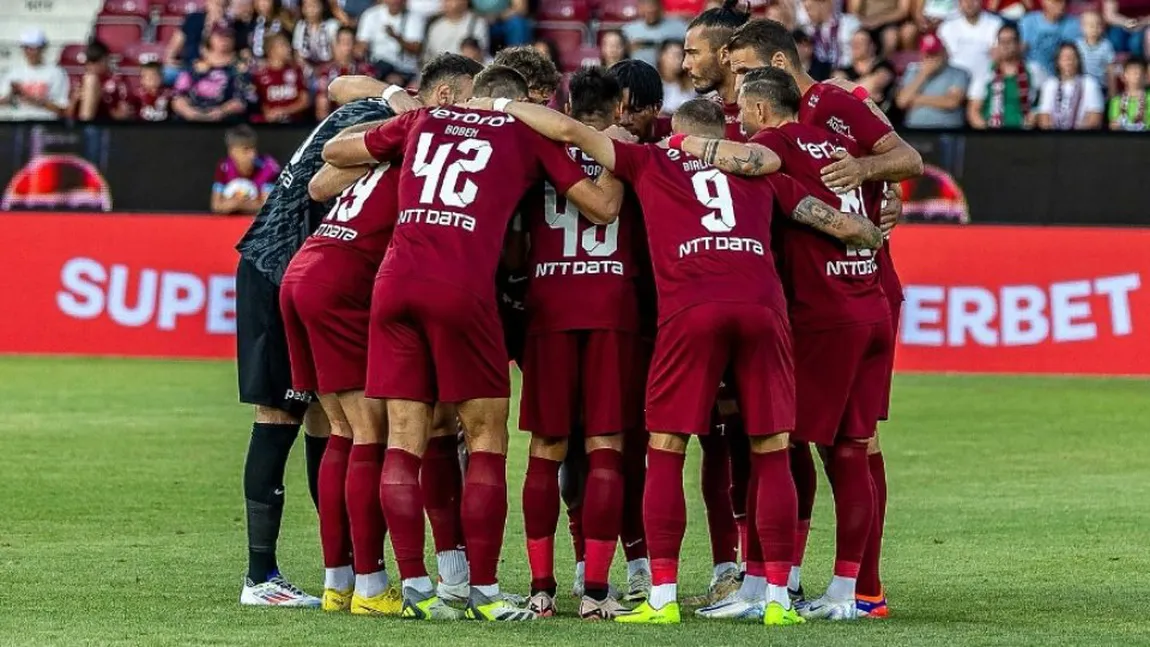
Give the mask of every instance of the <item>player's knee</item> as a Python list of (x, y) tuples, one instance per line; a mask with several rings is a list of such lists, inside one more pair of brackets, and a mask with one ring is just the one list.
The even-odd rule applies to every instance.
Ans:
[(421, 455), (426, 443), (426, 438), (430, 422), (430, 407), (424, 403), (398, 400), (392, 400), (387, 402), (388, 432), (388, 439), (389, 447), (400, 449), (416, 454)]
[(308, 407), (304, 417), (305, 434), (310, 436), (322, 438), (327, 437), (332, 433), (330, 422), (322, 407), (318, 403), (314, 403)]
[(859, 458), (865, 458), (868, 449), (869, 439), (841, 438), (837, 438), (831, 449), (833, 457), (832, 460), (850, 459)]
[(533, 434), (530, 445), (530, 456), (553, 461), (561, 461), (566, 457), (568, 448), (568, 443), (566, 438), (554, 438)]
[(301, 424), (301, 419), (286, 411), (273, 407), (261, 405), (255, 405), (255, 422), (263, 424), (272, 424), (297, 425)]
[(507, 429), (508, 403), (507, 399), (484, 399), (466, 402), (458, 406), (458, 413), (463, 426), (469, 450), (473, 452), (486, 452), (507, 454), (508, 434)]
[(623, 434), (609, 434), (611, 435), (595, 436), (586, 438), (584, 445), (585, 451), (588, 455), (596, 450), (605, 449), (622, 452), (623, 448)]
[(750, 439), (750, 447), (752, 452), (758, 454), (763, 454), (787, 450), (789, 447), (789, 433), (785, 432), (766, 436), (757, 436)]
[(876, 433), (868, 440), (867, 447), (867, 451), (868, 455), (871, 455), (881, 453), (881, 449), (878, 435), (876, 429)]
[(681, 454), (685, 454), (687, 448), (688, 436), (680, 434), (657, 432), (651, 432), (648, 445), (650, 449)]

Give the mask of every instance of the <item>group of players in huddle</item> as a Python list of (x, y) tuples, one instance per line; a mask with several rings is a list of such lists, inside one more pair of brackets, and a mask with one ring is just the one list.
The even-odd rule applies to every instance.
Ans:
[[(425, 619), (529, 620), (556, 614), (554, 541), (562, 500), (566, 501), (576, 550), (580, 617), (651, 625), (679, 622), (678, 559), (686, 524), (683, 470), (689, 436), (698, 436), (703, 449), (703, 487), (716, 570), (698, 615), (791, 626), (812, 617), (840, 620), (888, 613), (877, 569), (885, 504), (885, 475), (874, 432), (886, 413), (901, 292), (883, 237), (898, 218), (899, 200), (884, 184), (920, 174), (922, 159), (890, 127), (862, 92), (808, 78), (787, 29), (769, 20), (749, 20), (729, 4), (703, 13), (689, 27), (685, 65), (705, 97), (686, 102), (668, 122), (658, 118), (659, 76), (637, 60), (572, 75), (565, 114), (546, 107), (559, 83), (553, 64), (529, 48), (505, 49), (487, 69), (461, 56), (442, 55), (426, 65), (417, 97), (366, 77), (341, 77), (329, 91), (358, 121), (322, 145), (324, 165), (309, 181), (310, 197), (335, 204), (280, 273), (279, 297), (295, 393), (315, 392), (332, 428), (317, 474), (326, 610)], [(507, 512), (509, 357), (523, 373), (519, 427), (532, 435), (522, 501), (532, 588), (526, 600), (500, 591), (496, 575)], [(817, 482), (810, 444), (816, 444), (832, 484), (837, 519), (834, 576), (824, 596), (805, 600), (799, 576)], [(607, 574), (620, 541), (629, 566), (627, 590), (614, 591)], [(389, 535), (402, 584), (393, 587), (382, 564), (385, 532)], [(429, 519), (439, 568), (434, 582), (424, 563), (425, 520)]]

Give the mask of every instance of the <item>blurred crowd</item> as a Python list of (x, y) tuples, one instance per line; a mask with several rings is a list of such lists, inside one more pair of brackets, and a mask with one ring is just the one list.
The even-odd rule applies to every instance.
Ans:
[[(285, 123), (313, 122), (334, 109), (326, 93), (327, 84), (339, 74), (370, 74), (400, 85), (417, 84), (420, 62), (443, 52), (458, 52), (484, 63), (501, 47), (532, 44), (570, 70), (572, 57), (555, 45), (543, 20), (537, 25), (538, 4), (562, 0), (299, 0), (193, 0), (193, 10), (126, 76), (115, 68), (121, 52), (95, 39), (82, 51), (82, 69), (70, 75), (43, 55), (48, 42), (40, 29), (27, 30), (20, 38), (25, 60), (0, 80), (0, 118)], [(1066, 0), (776, 0), (754, 1), (751, 10), (791, 27), (811, 75), (818, 79), (843, 77), (863, 85), (894, 122), (909, 128), (974, 129), (1145, 130), (1150, 111), (1145, 79), (1150, 0), (1113, 0), (1068, 6)], [(669, 112), (696, 94), (682, 68), (687, 19), (707, 6), (698, 0), (678, 0), (672, 9), (658, 0), (633, 0), (631, 21), (586, 31), (596, 47), (576, 63), (609, 65), (630, 57), (656, 66), (664, 81), (664, 111)]]

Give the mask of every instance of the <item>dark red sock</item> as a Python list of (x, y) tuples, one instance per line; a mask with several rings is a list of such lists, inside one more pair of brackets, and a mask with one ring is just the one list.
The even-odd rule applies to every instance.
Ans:
[(753, 455), (757, 492), (755, 517), (757, 530), (761, 544), (765, 574), (768, 584), (786, 588), (791, 565), (797, 513), (797, 499), (789, 465), (789, 456), (786, 450)]
[(743, 547), (744, 553), (743, 557), (746, 567), (746, 573), (755, 576), (765, 576), (765, 565), (763, 559), (763, 553), (757, 526), (758, 475), (752, 464), (752, 469), (749, 476), (747, 495), (745, 503), (747, 513), (743, 526), (746, 531)]
[(683, 485), (684, 454), (649, 448), (643, 512), (646, 539), (650, 553), (652, 572), (653, 585), (676, 583), (680, 550), (686, 527), (686, 508)]
[(634, 431), (627, 434), (624, 441), (623, 508), (620, 538), (626, 560), (631, 561), (648, 557), (643, 518), (643, 502), (647, 468), (646, 463), (648, 434), (644, 431)]
[(747, 516), (749, 511), (746, 506), (751, 472), (751, 456), (749, 439), (743, 428), (741, 416), (736, 415), (724, 417), (724, 433), (729, 445), (731, 482), (730, 495), (732, 509), (738, 535), (738, 547), (742, 552), (741, 557), (745, 562), (748, 538)]
[(868, 454), (868, 465), (875, 493), (875, 514), (864, 553), (856, 589), (857, 594), (875, 598), (883, 593), (879, 571), (887, 498), (887, 485), (884, 459), (882, 453)]
[(586, 535), (585, 584), (588, 591), (607, 592), (609, 572), (622, 522), (622, 470), (623, 458), (620, 452), (610, 449), (597, 449), (588, 455), (589, 469), (583, 504), (584, 516), (583, 525)]
[(858, 578), (862, 558), (869, 536), (870, 527), (875, 514), (875, 496), (866, 451), (866, 444), (848, 440), (836, 444), (833, 448), (832, 471), (832, 490), (835, 502), (836, 528), (836, 557), (834, 574), (843, 577)]
[(461, 516), (470, 567), (471, 584), (477, 587), (497, 584), (497, 568), (502, 546), (507, 515), (506, 456), (489, 452), (471, 452), (464, 482), (461, 511)]
[(554, 575), (554, 542), (559, 514), (560, 496), (558, 478), (561, 462), (538, 457), (530, 456), (523, 487), (522, 504), (528, 557), (532, 576), (532, 591), (553, 591), (556, 586)]
[(320, 531), (324, 565), (326, 569), (352, 565), (352, 548), (345, 494), (345, 485), (352, 439), (332, 434), (329, 440), (320, 463), (318, 475)]
[(459, 465), (457, 442), (455, 436), (442, 436), (429, 439), (422, 461), (421, 486), (428, 520), (430, 524), (436, 552), (462, 549), (464, 544), (460, 514), (462, 486), (462, 472)]
[(583, 505), (576, 506), (567, 508), (568, 523), (569, 533), (571, 536), (574, 557), (576, 562), (585, 561), (586, 551), (585, 538), (583, 530)]
[(384, 569), (383, 546), (386, 528), (379, 496), (381, 475), (385, 449), (383, 444), (354, 444), (351, 449), (346, 480), (346, 501), (353, 547), (355, 574), (369, 574)]
[(797, 496), (798, 506), (796, 533), (794, 544), (794, 554), (792, 559), (794, 566), (801, 566), (805, 552), (817, 487), (817, 474), (809, 443), (798, 443), (790, 446), (790, 468)]
[(702, 449), (702, 465), (701, 482), (702, 496), (706, 511), (713, 563), (735, 562), (737, 558), (738, 533), (733, 514), (730, 497), (731, 483), (730, 456), (726, 439), (719, 435), (717, 430), (713, 429), (710, 435), (699, 436)]
[(421, 463), (420, 457), (399, 448), (388, 448), (386, 454), (380, 479), (379, 498), (391, 536), (391, 540), (401, 579), (424, 578), (427, 574), (424, 558), (424, 546), (425, 540), (423, 499), (419, 479)]

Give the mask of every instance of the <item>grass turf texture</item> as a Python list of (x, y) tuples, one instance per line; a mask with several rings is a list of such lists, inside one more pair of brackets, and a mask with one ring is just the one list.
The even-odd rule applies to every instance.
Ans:
[[(561, 618), (515, 627), (459, 623), (449, 625), (333, 615), (307, 610), (241, 609), (237, 602), (245, 555), (241, 471), (251, 413), (235, 403), (232, 364), (0, 357), (0, 470), (4, 485), (0, 548), (0, 645), (476, 645), (782, 645), (1091, 645), (1150, 644), (1150, 626), (1145, 619), (1147, 506), (1150, 489), (1150, 399), (1143, 381), (923, 376), (900, 376), (896, 388), (895, 420), (882, 430), (891, 488), (885, 574), (895, 616), (888, 621), (775, 629), (686, 618), (682, 627), (623, 627)], [(289, 466), (288, 504), (281, 541), (280, 564), (293, 581), (318, 594), (322, 579), (316, 522), (306, 488), (300, 442)], [(509, 467), (511, 510), (501, 574), (506, 588), (522, 592), (529, 581), (518, 501), (527, 439), (514, 431)], [(711, 559), (698, 490), (698, 464), (693, 450), (688, 469), (689, 531), (684, 545), (681, 594), (693, 594), (707, 585)], [(808, 591), (818, 593), (829, 578), (833, 524), (829, 488), (822, 482), (805, 572)], [(562, 610), (569, 615), (577, 604), (570, 598), (571, 548), (561, 528), (557, 558)], [(617, 558), (615, 582), (624, 580)]]

